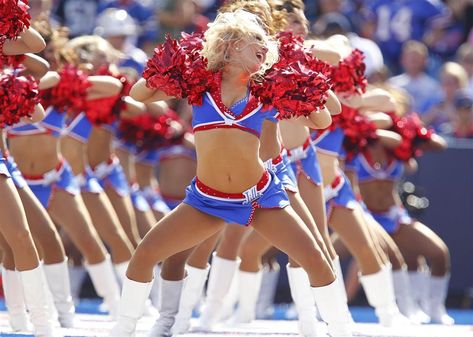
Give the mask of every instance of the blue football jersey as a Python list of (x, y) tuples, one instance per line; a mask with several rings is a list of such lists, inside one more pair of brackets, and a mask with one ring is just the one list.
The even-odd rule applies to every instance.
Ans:
[(370, 19), (376, 21), (376, 27), (375, 38), (381, 49), (385, 57), (389, 60), (396, 61), (400, 54), (403, 43), (409, 40), (422, 40), (426, 32), (434, 25), (448, 19), (449, 11), (447, 7), (439, 0), (366, 0), (366, 8)]

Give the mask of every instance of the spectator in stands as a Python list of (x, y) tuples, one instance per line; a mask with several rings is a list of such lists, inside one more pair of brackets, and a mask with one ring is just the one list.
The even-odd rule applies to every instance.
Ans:
[(187, 28), (193, 25), (195, 19), (197, 14), (197, 7), (193, 0), (159, 0), (158, 11), (158, 19), (160, 26), (160, 33), (158, 37), (158, 42), (163, 42), (166, 35), (168, 34), (174, 38), (179, 38), (182, 31), (186, 31)]
[(155, 42), (158, 35), (158, 26), (153, 7), (149, 1), (129, 0), (101, 0), (98, 8), (99, 14), (107, 9), (112, 8), (122, 9), (128, 13), (128, 14), (135, 22), (140, 29), (137, 33), (138, 37), (136, 44), (144, 49), (152, 51), (155, 46)]
[(52, 1), (50, 0), (30, 0), (28, 4), (30, 8), (29, 11), (28, 11), (32, 19), (32, 20), (36, 20), (39, 15), (42, 14), (48, 16), (50, 15), (51, 5), (52, 7)]
[(360, 50), (364, 53), (365, 57), (366, 70), (366, 74), (369, 78), (373, 73), (382, 69), (384, 65), (382, 53), (377, 45), (371, 40), (359, 36), (351, 31), (350, 23), (346, 17), (339, 13), (332, 12), (324, 15), (318, 19), (311, 29), (313, 35), (327, 38), (333, 35), (338, 34), (346, 35), (349, 40), (351, 46)]
[(465, 44), (461, 45), (457, 52), (457, 60), (463, 67), (467, 73), (469, 78), (468, 83), (466, 90), (473, 98), (473, 44), (467, 43), (463, 43)]
[[(447, 126), (453, 122), (456, 116), (456, 98), (459, 92), (466, 88), (468, 81), (468, 76), (466, 72), (460, 64), (453, 62), (446, 62), (441, 69), (440, 76), (441, 90), (439, 103), (433, 106), (428, 113), (422, 116), (422, 118), (425, 124), (430, 126), (440, 132), (445, 132), (445, 126)], [(433, 91), (430, 95), (434, 95)]]
[(411, 0), (407, 1), (377, 0), (371, 1), (365, 0), (366, 5), (365, 10), (366, 19), (364, 23), (363, 32), (363, 36), (371, 38), (377, 42), (381, 49), (386, 63), (395, 74), (399, 69), (399, 58), (401, 54), (403, 44), (410, 40), (423, 41), (432, 29), (437, 29), (445, 26), (445, 22), (449, 19), (450, 13), (447, 7), (439, 0)]
[(138, 30), (136, 25), (133, 19), (125, 10), (113, 8), (109, 8), (102, 12), (97, 19), (97, 26), (94, 33), (106, 39), (116, 50), (120, 51), (125, 55), (119, 65), (120, 68), (131, 68), (134, 74), (133, 78), (138, 79), (144, 69), (144, 66), (147, 60), (147, 55), (140, 49), (136, 47), (133, 43), (137, 36)]
[(74, 37), (91, 34), (95, 26), (95, 22), (97, 15), (98, 6), (100, 0), (57, 0), (54, 12), (55, 17), (60, 25), (68, 27), (70, 31), (70, 37)]
[(440, 87), (436, 80), (427, 75), (425, 72), (426, 63), (428, 58), (428, 52), (427, 48), (423, 43), (416, 41), (407, 41), (403, 47), (401, 57), (401, 64), (404, 71), (402, 74), (391, 78), (388, 82), (394, 86), (405, 90), (412, 96), (412, 110), (422, 115), (429, 111), (433, 105), (438, 104), (438, 93), (442, 92)]
[(456, 115), (453, 123), (453, 136), (457, 138), (468, 138), (473, 139), (473, 98), (466, 93), (464, 92), (458, 94), (455, 100)]

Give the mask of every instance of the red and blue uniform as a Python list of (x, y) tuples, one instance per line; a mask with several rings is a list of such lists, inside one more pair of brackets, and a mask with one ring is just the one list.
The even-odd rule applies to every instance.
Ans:
[[(283, 208), (289, 205), (288, 197), (281, 182), (272, 171), (265, 171), (259, 181), (252, 187), (241, 193), (226, 193), (218, 191), (206, 185), (196, 176), (186, 190), (186, 196), (183, 202), (205, 213), (222, 219), (228, 223), (235, 223), (243, 225), (250, 225), (256, 208)], [(259, 137), (264, 119), (275, 121), (278, 114), (276, 110), (272, 109), (262, 110), (263, 106), (254, 98), (249, 95), (245, 99), (238, 102), (230, 108), (225, 107), (221, 100), (209, 93), (204, 93), (202, 106), (193, 106), (193, 119), (192, 124), (194, 132), (197, 132), (220, 128), (232, 128), (247, 132)]]
[(313, 183), (318, 186), (322, 184), (322, 178), (320, 168), (317, 157), (315, 148), (311, 141), (310, 136), (304, 144), (300, 146), (287, 151), (287, 155), (289, 160), (291, 164), (291, 167), (297, 178), (297, 177), (302, 174)]
[[(357, 161), (358, 165), (358, 179), (360, 183), (379, 180), (384, 180), (396, 182), (402, 178), (404, 171), (403, 163), (402, 162), (391, 157), (390, 160), (386, 166), (382, 166), (372, 161), (368, 153), (358, 154)], [(411, 224), (413, 220), (402, 206), (394, 205), (390, 209), (385, 212), (370, 210), (371, 214), (374, 218), (388, 233), (392, 234), (398, 229), (400, 224)]]
[[(80, 194), (80, 189), (78, 183), (74, 176), (71, 167), (63, 158), (53, 169), (41, 175), (35, 176), (24, 175), (24, 178), (35, 195), (45, 208), (47, 208), (54, 189), (61, 189), (73, 195)], [(30, 136), (28, 135), (48, 134), (58, 138), (63, 134), (67, 115), (51, 107), (47, 109), (45, 118), (40, 122), (31, 124), (23, 123), (18, 123), (7, 129), (7, 137)]]

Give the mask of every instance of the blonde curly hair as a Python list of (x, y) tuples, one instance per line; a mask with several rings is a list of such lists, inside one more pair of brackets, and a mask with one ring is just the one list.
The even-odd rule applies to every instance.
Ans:
[(214, 71), (222, 69), (228, 62), (229, 47), (239, 41), (247, 39), (261, 39), (261, 45), (264, 45), (268, 50), (265, 61), (258, 72), (253, 75), (261, 75), (275, 63), (278, 59), (278, 47), (276, 41), (269, 36), (263, 27), (261, 20), (255, 15), (243, 10), (237, 10), (233, 12), (220, 13), (205, 33), (202, 54), (208, 61), (208, 69)]

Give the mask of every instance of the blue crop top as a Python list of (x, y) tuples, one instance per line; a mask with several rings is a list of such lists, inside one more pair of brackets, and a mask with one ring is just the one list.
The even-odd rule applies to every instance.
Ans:
[(51, 107), (47, 109), (45, 118), (41, 122), (35, 123), (30, 124), (21, 122), (14, 125), (7, 130), (7, 136), (11, 137), (27, 135), (44, 134), (48, 133), (55, 137), (60, 137), (62, 133), (63, 128), (65, 127), (66, 113), (61, 112)]
[(84, 113), (82, 112), (75, 117), (69, 124), (65, 130), (65, 134), (83, 143), (86, 143), (92, 130), (92, 125)]
[(344, 134), (343, 130), (339, 127), (335, 128), (337, 129), (332, 130), (316, 131), (312, 132), (312, 140), (318, 151), (332, 155), (337, 157), (343, 154), (343, 149), (342, 147), (344, 138)]
[(274, 109), (263, 110), (263, 105), (250, 95), (235, 104), (229, 109), (222, 103), (220, 98), (207, 92), (203, 96), (203, 104), (200, 106), (193, 106), (193, 117), (192, 124), (194, 132), (202, 131), (211, 129), (222, 128), (234, 128), (251, 133), (259, 137), (261, 132), (263, 121), (267, 119), (277, 123), (277, 118), (278, 112)]
[(378, 163), (374, 163), (371, 159), (368, 153), (363, 154), (359, 154), (356, 159), (358, 163), (358, 178), (360, 182), (364, 182), (376, 180), (382, 180), (397, 181), (401, 179), (404, 172), (404, 168), (402, 162), (393, 158), (392, 157), (390, 161), (387, 165), (383, 167)]

